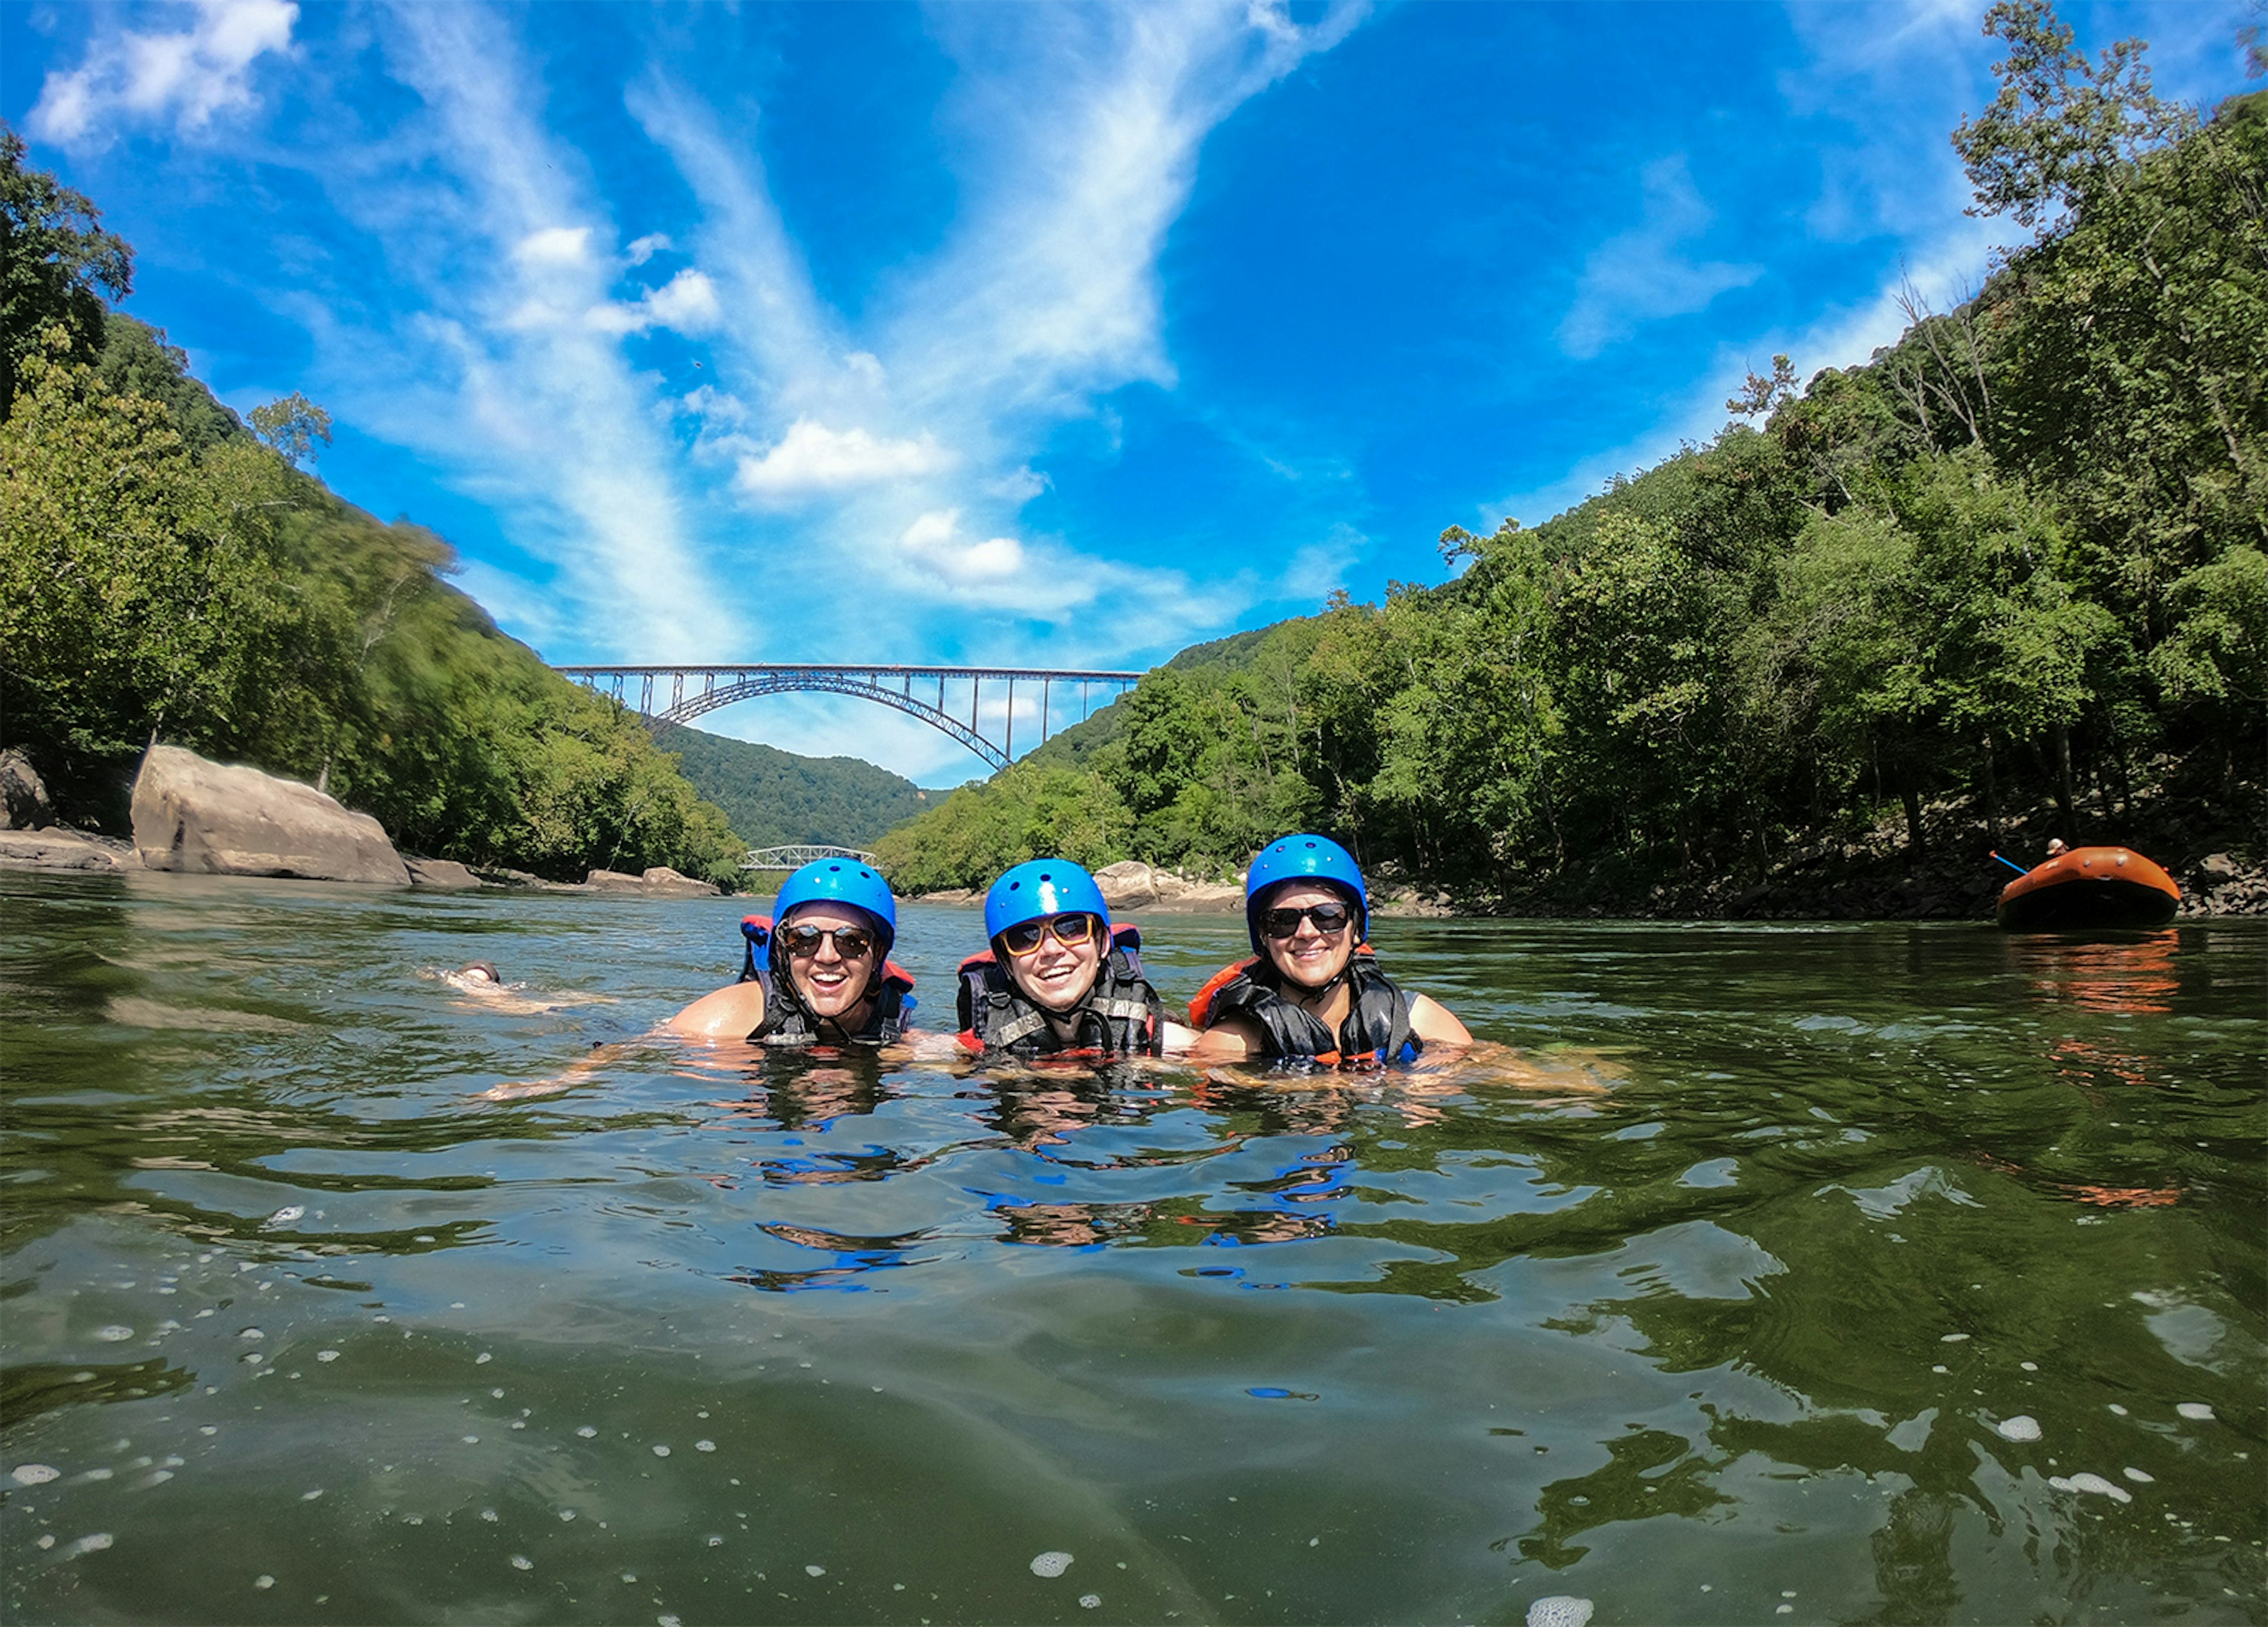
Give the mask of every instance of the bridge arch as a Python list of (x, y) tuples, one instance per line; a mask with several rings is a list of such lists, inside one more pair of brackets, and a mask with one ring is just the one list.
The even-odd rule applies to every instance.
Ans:
[[(1114, 700), (1143, 675), (1127, 671), (781, 664), (777, 665), (570, 666), (556, 668), (564, 675), (616, 698), (653, 721), (684, 724), (711, 710), (762, 696), (794, 692), (841, 694), (875, 702), (918, 718), (948, 735), (997, 771), (1013, 761), (1015, 689), (1019, 682), (1040, 686), (1042, 741), (1050, 733), (1052, 688), (1074, 682), (1080, 687), (1082, 718), (1090, 710), (1094, 689), (1108, 686)], [(1005, 681), (1000, 738), (996, 740), (983, 726), (983, 686)], [(965, 682), (969, 698), (967, 721), (946, 705), (949, 688), (957, 691)], [(666, 680), (668, 699), (658, 707), (658, 686)]]

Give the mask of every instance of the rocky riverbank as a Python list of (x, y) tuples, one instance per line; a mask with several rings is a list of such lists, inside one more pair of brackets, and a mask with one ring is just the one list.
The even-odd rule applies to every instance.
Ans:
[(452, 889), (514, 887), (659, 898), (719, 895), (718, 886), (659, 865), (637, 874), (593, 869), (580, 883), (557, 882), (519, 871), (476, 869), (459, 863), (399, 854), (376, 819), (350, 810), (314, 787), (239, 766), (216, 763), (180, 748), (154, 746), (145, 756), (134, 786), (132, 843), (57, 823), (44, 784), (20, 752), (0, 753), (0, 870), (105, 873), (141, 871), (328, 880), (369, 886)]
[[(1948, 799), (1926, 808), (1930, 850), (1918, 858), (1906, 853), (1903, 821), (1886, 820), (1874, 828), (1806, 842), (1778, 853), (1766, 864), (1734, 873), (1647, 876), (1609, 865), (1565, 872), (1532, 887), (1457, 901), (1467, 912), (1535, 917), (1755, 920), (1988, 919), (2013, 872), (1992, 856), (1997, 845), (1968, 803)], [(2241, 821), (2213, 807), (2140, 803), (2117, 815), (2080, 821), (2082, 843), (2132, 846), (2158, 861), (2183, 889), (2182, 918), (2268, 914), (2268, 846)], [(2040, 807), (2002, 821), (1996, 850), (2026, 866), (2039, 861), (2059, 823), (2052, 807)]]

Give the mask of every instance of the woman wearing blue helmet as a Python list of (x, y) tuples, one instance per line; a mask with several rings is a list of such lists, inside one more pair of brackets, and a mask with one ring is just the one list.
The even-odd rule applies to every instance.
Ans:
[(985, 926), (991, 947), (963, 961), (959, 1005), (961, 1045), (972, 1051), (1016, 1054), (1156, 1055), (1186, 1049), (1196, 1034), (1169, 1021), (1139, 962), (1139, 932), (1131, 926), (1110, 927), (1107, 903), (1089, 872), (1066, 860), (1049, 858), (1016, 865), (995, 881), (985, 901)]
[(1426, 1045), (1469, 1045), (1472, 1037), (1455, 1017), (1427, 997), (1410, 995), (1385, 976), (1366, 942), (1367, 894), (1359, 868), (1343, 847), (1326, 837), (1301, 833), (1270, 843), (1255, 858), (1247, 877), (1247, 919), (1255, 957), (1218, 973), (1190, 1004), (1190, 1021), (1204, 1031), (1196, 1053), (1198, 1061), (1301, 1057), (1336, 1066), (1412, 1059)]
[(855, 858), (818, 860), (792, 872), (782, 886), (771, 917), (748, 917), (741, 923), (746, 948), (741, 980), (697, 1000), (666, 1024), (668, 1031), (699, 1038), (738, 1038), (770, 1045), (890, 1043), (907, 1028), (914, 1006), (913, 979), (887, 959), (895, 939), (895, 902), (881, 876)]

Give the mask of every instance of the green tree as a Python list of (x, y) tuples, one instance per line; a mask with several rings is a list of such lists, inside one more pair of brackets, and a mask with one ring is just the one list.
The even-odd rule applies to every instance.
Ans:
[(314, 442), (331, 445), (332, 419), (328, 412), (296, 391), (290, 394), (251, 411), (250, 426), (254, 434), (296, 468), (312, 457)]
[(102, 293), (119, 300), (131, 291), (133, 252), (123, 239), (99, 226), (99, 212), (85, 196), (60, 184), (51, 173), (26, 167), (26, 145), (12, 129), (0, 124), (0, 416), (11, 409), (21, 385), (20, 370), (26, 357), (46, 348), (40, 335), (55, 327), (66, 335), (65, 357), (91, 361), (101, 341), (105, 312)]

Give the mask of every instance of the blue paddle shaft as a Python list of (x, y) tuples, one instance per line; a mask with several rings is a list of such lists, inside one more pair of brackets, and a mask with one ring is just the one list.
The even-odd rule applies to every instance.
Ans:
[(2019, 874), (2028, 874), (2029, 871), (2023, 866), (2006, 858), (1995, 850), (1989, 855)]

